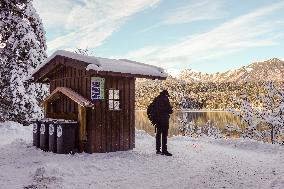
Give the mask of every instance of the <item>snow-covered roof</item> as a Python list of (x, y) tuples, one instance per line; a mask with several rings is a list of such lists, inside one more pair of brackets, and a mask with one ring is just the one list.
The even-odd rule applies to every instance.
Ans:
[(161, 78), (166, 78), (168, 75), (163, 68), (138, 62), (125, 59), (113, 59), (96, 57), (92, 56), (88, 56), (75, 53), (63, 50), (57, 50), (33, 71), (32, 75), (33, 75), (42, 68), (49, 62), (54, 58), (57, 56), (61, 56), (81, 61), (89, 64), (86, 68), (86, 70), (94, 70), (100, 72), (100, 71), (111, 72), (127, 74), (139, 75), (144, 76), (149, 76)]

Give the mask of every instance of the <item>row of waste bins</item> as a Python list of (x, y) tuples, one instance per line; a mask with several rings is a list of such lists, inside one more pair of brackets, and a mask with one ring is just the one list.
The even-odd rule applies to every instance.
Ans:
[(44, 118), (46, 119), (36, 120), (33, 123), (33, 145), (43, 150), (44, 151), (50, 151), (56, 153), (62, 154), (66, 154), (75, 152), (78, 147), (77, 145), (78, 143), (77, 131), (78, 127), (78, 122), (73, 121), (69, 120), (57, 119), (52, 119)]

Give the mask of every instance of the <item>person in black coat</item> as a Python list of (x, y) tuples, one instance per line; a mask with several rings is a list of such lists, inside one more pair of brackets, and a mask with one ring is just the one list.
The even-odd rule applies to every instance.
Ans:
[[(169, 125), (169, 120), (170, 116), (173, 112), (172, 106), (170, 105), (169, 98), (169, 94), (167, 90), (163, 90), (153, 101), (153, 116), (152, 114), (153, 119), (153, 123), (155, 126), (157, 131), (156, 134), (156, 153), (168, 156), (172, 156), (172, 154), (167, 151), (167, 140)], [(162, 139), (162, 152), (161, 149), (161, 137)]]

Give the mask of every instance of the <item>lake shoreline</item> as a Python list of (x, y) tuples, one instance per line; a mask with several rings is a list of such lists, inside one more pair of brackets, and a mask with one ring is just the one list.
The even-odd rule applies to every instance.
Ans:
[[(180, 135), (180, 129), (186, 126), (185, 123), (187, 123), (187, 126), (193, 123), (197, 127), (201, 127), (205, 125), (212, 125), (212, 127), (216, 127), (225, 134), (227, 131), (227, 126), (237, 125), (241, 129), (245, 129), (246, 125), (242, 124), (239, 117), (235, 116), (232, 112), (221, 110), (206, 110), (208, 111), (202, 110), (174, 110), (173, 114), (170, 116), (169, 125), (169, 136), (176, 136)], [(137, 129), (146, 131), (150, 135), (154, 136), (155, 132), (154, 128), (148, 118), (146, 110), (137, 110), (135, 116), (135, 125)]]
[[(226, 110), (215, 110), (201, 109), (197, 110), (193, 109), (188, 109), (184, 110), (186, 109), (180, 110), (182, 109), (178, 109), (173, 111), (188, 112), (230, 112)], [(139, 110), (134, 110), (139, 112), (141, 111), (142, 112), (148, 111), (145, 109), (137, 109)]]

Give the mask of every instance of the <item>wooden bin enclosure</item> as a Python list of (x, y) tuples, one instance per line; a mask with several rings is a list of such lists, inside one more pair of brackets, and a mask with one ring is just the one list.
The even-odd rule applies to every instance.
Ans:
[(50, 84), (50, 95), (44, 100), (43, 104), (46, 118), (63, 119), (75, 120), (79, 121), (79, 150), (90, 153), (97, 152), (108, 152), (129, 150), (135, 148), (135, 78), (164, 79), (168, 76), (163, 69), (156, 67), (128, 60), (118, 60), (94, 57), (86, 56), (66, 51), (57, 51), (51, 56), (34, 71), (31, 78), (33, 82)]

